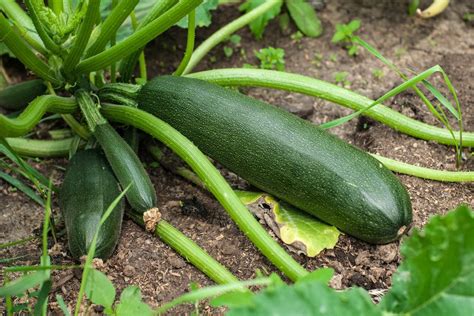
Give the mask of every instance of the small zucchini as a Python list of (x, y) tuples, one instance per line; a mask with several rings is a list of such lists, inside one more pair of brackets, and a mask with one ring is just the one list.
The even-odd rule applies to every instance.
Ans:
[(127, 200), (132, 208), (139, 213), (143, 213), (156, 207), (157, 199), (156, 193), (153, 185), (146, 171), (137, 155), (127, 143), (110, 125), (100, 114), (95, 104), (87, 92), (80, 90), (76, 92), (76, 97), (90, 128), (91, 131), (101, 146), (114, 173), (122, 186), (125, 187), (132, 183), (132, 185), (126, 194)]
[(42, 80), (38, 79), (27, 81), (12, 85), (0, 91), (0, 107), (9, 110), (20, 110), (24, 108), (32, 101), (37, 97), (41, 95), (46, 91), (46, 87)]
[[(66, 171), (65, 177), (59, 193), (59, 203), (66, 227), (69, 250), (74, 258), (78, 259), (87, 253), (102, 216), (109, 206), (120, 193), (120, 187), (102, 152), (96, 148), (77, 152), (70, 161)], [(124, 204), (123, 199), (115, 208), (100, 229), (95, 256), (99, 258), (106, 259), (111, 256), (119, 240), (124, 210)]]
[(167, 122), (191, 140), (206, 154), (259, 188), (337, 227), (343, 231), (362, 240), (373, 243), (386, 243), (400, 237), (412, 220), (412, 209), (407, 191), (396, 177), (378, 161), (366, 153), (348, 144), (309, 122), (278, 108), (228, 89), (201, 80), (172, 76), (161, 76), (150, 81), (139, 91), (137, 99), (139, 108), (148, 112)]

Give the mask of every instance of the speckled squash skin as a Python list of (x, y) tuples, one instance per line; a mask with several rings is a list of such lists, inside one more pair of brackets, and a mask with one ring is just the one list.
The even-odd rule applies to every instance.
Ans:
[(411, 203), (407, 191), (396, 177), (377, 160), (307, 121), (269, 104), (251, 98), (234, 91), (197, 79), (169, 76), (161, 76), (147, 83), (140, 92), (138, 99), (139, 108), (153, 114), (173, 126), (191, 140), (206, 154), (257, 187), (337, 227), (348, 234), (371, 243), (386, 243), (398, 238), (403, 230), (411, 223), (412, 215)]
[[(96, 149), (78, 151), (70, 161), (59, 194), (59, 205), (65, 221), (69, 249), (73, 258), (78, 259), (87, 253), (101, 218), (109, 206), (117, 197), (120, 193), (119, 185), (102, 152)], [(124, 210), (124, 203), (123, 198), (101, 227), (96, 248), (95, 257), (105, 259), (111, 256), (119, 240)]]

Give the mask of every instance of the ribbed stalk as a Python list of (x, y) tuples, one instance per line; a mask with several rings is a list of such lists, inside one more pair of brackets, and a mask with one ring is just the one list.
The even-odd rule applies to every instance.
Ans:
[(197, 7), (203, 0), (182, 0), (165, 13), (155, 20), (137, 31), (126, 39), (118, 43), (114, 46), (101, 53), (86, 59), (81, 62), (76, 69), (78, 73), (88, 73), (96, 70), (103, 69), (115, 62), (120, 60), (143, 47), (149, 42), (165, 31), (177, 22), (190, 11)]
[[(214, 281), (219, 284), (224, 284), (239, 281), (236, 277), (194, 242), (165, 220), (160, 220), (155, 229), (154, 234), (176, 251), (188, 261)], [(128, 216), (136, 223), (143, 227), (144, 226), (143, 219), (135, 213), (128, 213)]]
[(65, 114), (74, 112), (78, 107), (74, 98), (69, 98), (50, 95), (46, 95), (38, 97), (28, 105), (24, 111), (16, 118), (9, 118), (4, 115), (0, 114), (0, 137), (15, 137), (24, 135), (33, 129), (46, 112), (61, 113)]
[(44, 158), (55, 157), (62, 157), (67, 156), (72, 145), (74, 138), (67, 138), (59, 140), (40, 140), (36, 139), (16, 138), (6, 138), (7, 142), (15, 152), (21, 156)]

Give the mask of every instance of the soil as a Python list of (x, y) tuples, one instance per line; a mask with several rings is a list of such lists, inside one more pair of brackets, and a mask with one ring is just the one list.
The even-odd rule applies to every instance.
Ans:
[[(374, 100), (402, 81), (366, 51), (351, 58), (343, 47), (330, 43), (336, 23), (346, 23), (355, 18), (361, 19), (362, 25), (358, 34), (379, 49), (384, 56), (392, 60), (401, 68), (419, 72), (437, 64), (444, 68), (456, 88), (462, 104), (465, 130), (474, 131), (474, 84), (471, 79), (474, 75), (474, 26), (462, 19), (465, 12), (474, 12), (474, 6), (470, 0), (452, 2), (446, 12), (434, 19), (424, 20), (407, 16), (407, 2), (366, 0), (340, 1), (332, 0), (318, 13), (325, 29), (324, 35), (318, 38), (303, 38), (299, 43), (292, 40), (288, 34), (282, 34), (277, 21), (270, 22), (262, 41), (255, 41), (247, 28), (237, 32), (242, 37), (240, 49), (243, 53), (235, 53), (229, 58), (225, 57), (222, 45), (215, 48), (196, 70), (231, 67), (240, 67), (245, 63), (258, 64), (253, 51), (270, 46), (285, 49), (286, 70), (333, 82), (335, 72), (348, 72), (347, 87)], [(189, 236), (240, 279), (254, 278), (257, 270), (268, 273), (277, 271), (243, 235), (218, 203), (205, 191), (159, 167), (149, 167), (149, 171), (156, 188), (163, 217)], [(119, 245), (113, 257), (107, 261), (102, 269), (114, 283), (119, 293), (127, 285), (139, 285), (146, 302), (153, 306), (157, 306), (186, 292), (191, 281), (205, 287), (214, 283), (159, 240), (145, 232), (129, 220), (125, 220)], [(391, 277), (400, 262), (399, 242), (381, 246), (370, 245), (343, 234), (334, 249), (325, 250), (314, 259), (294, 254), (294, 258), (310, 271), (320, 267), (331, 267), (336, 271), (331, 286), (337, 289), (360, 286), (374, 293), (382, 293), (391, 286)], [(455, 170), (455, 153), (454, 148), (409, 137), (370, 119), (360, 118), (330, 131), (349, 142), (367, 151), (417, 165), (438, 169)], [(459, 184), (435, 182), (404, 175), (397, 175), (408, 190), (412, 199), (415, 227), (420, 228), (435, 214), (443, 214), (463, 202), (474, 206), (474, 184)], [(0, 181), (0, 204), (2, 208), (0, 220), (0, 243), (27, 237), (37, 232), (42, 220), (43, 212), (39, 206)], [(244, 89), (249, 95), (283, 107), (316, 123), (325, 122), (349, 113), (349, 110), (325, 101), (295, 94), (264, 89)], [(173, 71), (179, 62), (177, 58), (184, 49), (186, 33), (181, 30), (173, 29), (151, 45), (146, 51), (150, 76)], [(413, 92), (404, 92), (385, 104), (409, 116), (431, 124), (439, 125)], [(53, 296), (60, 293), (71, 307), (80, 286), (80, 271), (54, 271)], [(0, 258), (24, 257), (15, 261), (16, 265), (37, 264), (39, 256), (39, 241), (1, 251)], [(219, 27), (240, 14), (235, 6), (215, 11), (211, 28), (198, 30), (198, 41), (202, 41)], [(60, 183), (66, 163), (64, 159), (30, 160), (40, 170)], [(53, 264), (72, 264), (64, 237), (60, 239), (53, 256)], [(194, 199), (202, 206), (192, 211), (169, 207), (172, 201)], [(204, 302), (198, 307), (201, 313), (222, 313), (222, 310), (213, 309)], [(175, 309), (172, 313), (190, 313), (196, 308), (192, 305), (184, 305)], [(474, 161), (471, 157), (463, 162), (463, 170), (474, 170)], [(150, 166), (151, 158), (142, 152), (142, 157)], [(53, 302), (50, 309), (58, 311), (57, 304)], [(381, 77), (373, 75), (379, 68), (382, 72)], [(297, 29), (292, 25), (290, 35)], [(55, 204), (54, 213), (59, 211)]]

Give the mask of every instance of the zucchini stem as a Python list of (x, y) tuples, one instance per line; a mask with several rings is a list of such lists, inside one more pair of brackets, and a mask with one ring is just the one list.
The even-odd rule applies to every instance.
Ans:
[(89, 93), (84, 90), (80, 89), (80, 90), (76, 91), (75, 96), (82, 112), (86, 120), (88, 126), (91, 132), (94, 133), (97, 125), (101, 125), (107, 123), (107, 122), (100, 113), (96, 105), (89, 94)]
[(182, 75), (190, 60), (192, 56), (194, 48), (195, 38), (195, 30), (196, 26), (195, 17), (195, 10), (193, 10), (189, 13), (188, 18), (188, 26), (187, 43), (184, 56), (177, 69), (174, 74), (174, 75), (178, 76)]
[[(158, 237), (182, 256), (216, 283), (221, 284), (231, 283), (239, 280), (228, 270), (194, 242), (169, 223), (162, 218), (155, 227), (153, 234)], [(145, 224), (141, 216), (134, 212), (127, 212), (127, 216), (140, 226), (145, 228)]]

